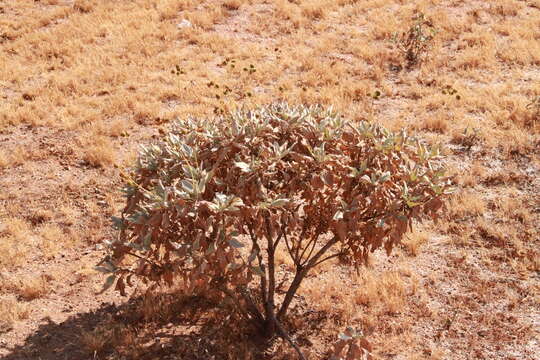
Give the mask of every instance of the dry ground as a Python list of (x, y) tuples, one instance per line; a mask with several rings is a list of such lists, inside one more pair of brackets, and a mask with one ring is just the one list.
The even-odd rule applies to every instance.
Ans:
[[(0, 357), (22, 359), (221, 358), (228, 352), (231, 358), (292, 358), (286, 344), (277, 344), (260, 355), (247, 339), (226, 350), (213, 345), (212, 315), (201, 315), (205, 325), (191, 324), (186, 308), (203, 300), (121, 299), (114, 294), (94, 295), (103, 279), (91, 269), (101, 255), (100, 242), (112, 236), (107, 218), (121, 208), (120, 173), (131, 160), (138, 145), (155, 140), (176, 116), (209, 116), (238, 104), (251, 105), (279, 100), (332, 105), (350, 118), (378, 121), (391, 128), (409, 127), (429, 140), (446, 144), (449, 164), (459, 186), (443, 222), (418, 228), (392, 257), (376, 255), (371, 266), (357, 276), (334, 264), (308, 279), (290, 324), (301, 347), (314, 359), (323, 356), (338, 333), (349, 325), (365, 329), (379, 359), (538, 359), (540, 347), (540, 108), (529, 104), (540, 95), (540, 0), (360, 0), (114, 0), (0, 0)], [(406, 31), (419, 11), (425, 14), (437, 32), (420, 64), (407, 68), (404, 56), (390, 39), (393, 33)], [(442, 92), (450, 85), (457, 93)]]

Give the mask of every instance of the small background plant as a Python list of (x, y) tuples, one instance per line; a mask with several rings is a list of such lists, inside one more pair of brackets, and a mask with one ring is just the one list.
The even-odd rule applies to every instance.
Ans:
[(531, 101), (527, 104), (526, 108), (530, 111), (530, 122), (529, 120), (530, 126), (534, 129), (535, 129), (540, 121), (540, 96), (535, 96), (537, 97), (533, 97)]
[(461, 96), (456, 89), (449, 85), (447, 85), (443, 88), (442, 93), (442, 94), (450, 96), (454, 96), (455, 94), (455, 98), (458, 100), (461, 100)]
[(481, 141), (480, 131), (476, 128), (467, 126), (462, 133), (455, 137), (454, 142), (455, 142), (463, 146), (463, 148), (466, 152), (470, 152), (473, 146), (478, 145)]
[(437, 31), (433, 26), (431, 21), (422, 13), (417, 13), (413, 19), (414, 23), (406, 32), (398, 33), (394, 33), (392, 37), (392, 41), (403, 56), (406, 63), (406, 67), (409, 68), (419, 64), (425, 56), (428, 49)]
[[(216, 66), (222, 68), (228, 73), (230, 80), (239, 76), (228, 72), (242, 68), (241, 73), (248, 85), (242, 87), (234, 86), (231, 81), (222, 82), (215, 80), (211, 80), (205, 83), (205, 85), (209, 92), (209, 96), (217, 100), (218, 104), (213, 106), (213, 114), (219, 116), (223, 116), (228, 113), (235, 110), (236, 104), (240, 101), (246, 102), (247, 99), (252, 98), (253, 94), (253, 89), (257, 86), (252, 76), (258, 71), (253, 63), (241, 65), (235, 58), (228, 57)], [(175, 75), (179, 80), (188, 73), (178, 64), (171, 70), (171, 74)]]

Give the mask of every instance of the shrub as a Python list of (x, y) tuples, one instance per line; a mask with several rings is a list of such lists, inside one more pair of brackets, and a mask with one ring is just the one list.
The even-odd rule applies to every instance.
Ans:
[(425, 55), (436, 33), (430, 20), (427, 19), (423, 13), (417, 13), (414, 18), (414, 23), (407, 31), (400, 34), (397, 33), (393, 34), (392, 40), (404, 57), (407, 68), (411, 68), (415, 65), (420, 63)]
[[(375, 124), (350, 122), (332, 111), (316, 106), (310, 107), (276, 104), (249, 111), (239, 111), (214, 121), (191, 119), (180, 121), (162, 143), (143, 148), (137, 163), (126, 184), (127, 203), (121, 217), (114, 219), (119, 232), (118, 239), (110, 243), (111, 253), (99, 264), (99, 270), (111, 274), (106, 281), (105, 289), (115, 284), (122, 294), (135, 276), (152, 285), (172, 284), (176, 278), (186, 292), (227, 299), (237, 312), (258, 326), (262, 333), (269, 337), (277, 333), (289, 340), (280, 324), (303, 280), (314, 267), (337, 256), (356, 266), (364, 265), (370, 253), (382, 247), (389, 253), (412, 225), (413, 219), (435, 218), (443, 203), (440, 199), (449, 191), (449, 182), (439, 165), (438, 147), (429, 148), (403, 131), (394, 134)], [(278, 247), (283, 247), (294, 262), (294, 273), (289, 278), (276, 268), (275, 254)], [(124, 261), (130, 254), (136, 262)]]
[(455, 142), (462, 145), (465, 151), (469, 152), (473, 146), (479, 144), (481, 140), (478, 129), (467, 126), (464, 130), (462, 134), (458, 134), (454, 139), (454, 143)]

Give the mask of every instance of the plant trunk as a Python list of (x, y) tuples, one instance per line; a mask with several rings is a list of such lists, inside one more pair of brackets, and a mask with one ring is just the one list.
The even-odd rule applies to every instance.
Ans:
[(294, 342), (286, 331), (282, 326), (275, 316), (275, 312), (271, 312), (271, 317), (266, 319), (264, 325), (264, 331), (263, 336), (268, 340), (270, 340), (276, 336), (276, 335), (280, 337), (291, 345), (297, 353), (300, 360), (307, 360), (298, 345)]
[(286, 294), (280, 309), (277, 315), (277, 319), (283, 319), (286, 314), (289, 306), (300, 285), (304, 278), (307, 273), (307, 269), (305, 268), (298, 269), (292, 282)]
[[(265, 304), (266, 319), (265, 330), (266, 334), (269, 338), (274, 336), (276, 331), (275, 297), (276, 280), (275, 277), (275, 246), (270, 227), (269, 219), (267, 216), (266, 221), (266, 230), (268, 261), (268, 281), (267, 296), (264, 300)], [(278, 237), (279, 242), (280, 237)]]
[(285, 298), (277, 315), (277, 320), (281, 320), (286, 314), (289, 306), (292, 301), (294, 296), (299, 288), (301, 283), (304, 279), (307, 274), (317, 263), (322, 256), (338, 241), (337, 237), (334, 237), (325, 244), (304, 266), (301, 265), (297, 266), (297, 270), (294, 278), (286, 294)]
[(270, 339), (274, 337), (276, 334), (276, 321), (275, 316), (270, 317), (272, 318), (268, 318), (265, 320), (264, 329), (264, 336), (266, 339)]

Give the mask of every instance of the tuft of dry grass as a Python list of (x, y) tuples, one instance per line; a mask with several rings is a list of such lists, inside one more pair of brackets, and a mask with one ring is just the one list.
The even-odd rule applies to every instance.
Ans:
[(92, 1), (88, 0), (75, 0), (73, 3), (73, 9), (79, 12), (84, 13), (88, 13), (92, 11), (93, 7)]
[(17, 146), (14, 148), (0, 148), (0, 169), (5, 168), (9, 168), (21, 165), (30, 160), (38, 159), (40, 158), (38, 154), (32, 153), (29, 149), (22, 146)]
[(352, 301), (350, 292), (343, 291), (343, 286), (346, 282), (344, 275), (337, 272), (327, 272), (316, 275), (315, 277), (305, 280), (301, 287), (303, 294), (307, 295), (316, 310), (329, 314), (333, 314), (340, 323), (345, 324), (349, 323), (353, 318), (357, 311), (354, 301)]
[(46, 296), (50, 289), (50, 276), (46, 275), (41, 275), (37, 276), (31, 275), (25, 275), (27, 276), (11, 279), (5, 282), (0, 289), (14, 294), (25, 301), (29, 301)]
[(448, 217), (451, 219), (462, 219), (466, 217), (477, 217), (481, 216), (485, 213), (486, 209), (486, 203), (482, 195), (478, 192), (473, 190), (469, 190), (460, 192), (452, 197), (448, 205)]
[(405, 238), (402, 242), (408, 254), (412, 256), (417, 256), (420, 252), (421, 248), (427, 243), (430, 238), (430, 233), (427, 231), (422, 229), (414, 228), (413, 231), (408, 233)]
[(116, 153), (113, 145), (110, 139), (106, 137), (99, 136), (91, 139), (85, 147), (83, 159), (92, 166), (97, 167), (103, 167), (113, 165), (115, 162), (116, 157)]
[(55, 224), (49, 224), (42, 225), (37, 231), (37, 232), (42, 240), (40, 245), (43, 255), (49, 257), (53, 257), (57, 254), (64, 248), (68, 248), (73, 245), (74, 241), (67, 236), (61, 228), (61, 227)]
[(110, 346), (113, 339), (113, 330), (106, 325), (100, 326), (90, 331), (83, 331), (80, 337), (80, 341), (87, 351), (95, 357), (95, 356), (105, 350)]
[(242, 4), (242, 1), (240, 0), (225, 0), (222, 5), (222, 6), (228, 10), (238, 10)]
[(4, 268), (9, 268), (24, 263), (29, 254), (28, 251), (30, 251), (28, 237), (31, 237), (31, 229), (29, 224), (24, 220), (17, 218), (7, 218), (0, 221), (0, 264)]
[[(7, 269), (15, 268), (26, 263), (32, 258), (41, 257), (49, 259), (57, 255), (63, 250), (68, 249), (78, 242), (79, 237), (74, 235), (69, 235), (57, 224), (50, 222), (51, 218), (51, 213), (47, 210), (36, 210), (28, 219), (12, 218), (0, 219), (0, 264), (2, 268)], [(66, 217), (72, 216), (73, 212), (69, 212)]]
[(28, 319), (30, 315), (30, 308), (28, 304), (20, 303), (14, 296), (10, 295), (6, 296), (2, 295), (0, 298), (0, 334), (8, 331), (12, 329), (15, 322), (22, 320)]
[(357, 278), (358, 287), (355, 291), (354, 300), (358, 305), (373, 306), (379, 309), (383, 313), (388, 313), (393, 314), (398, 313), (403, 310), (405, 303), (405, 299), (407, 295), (407, 287), (401, 275), (395, 271), (389, 271), (378, 274), (371, 271), (364, 271)]

